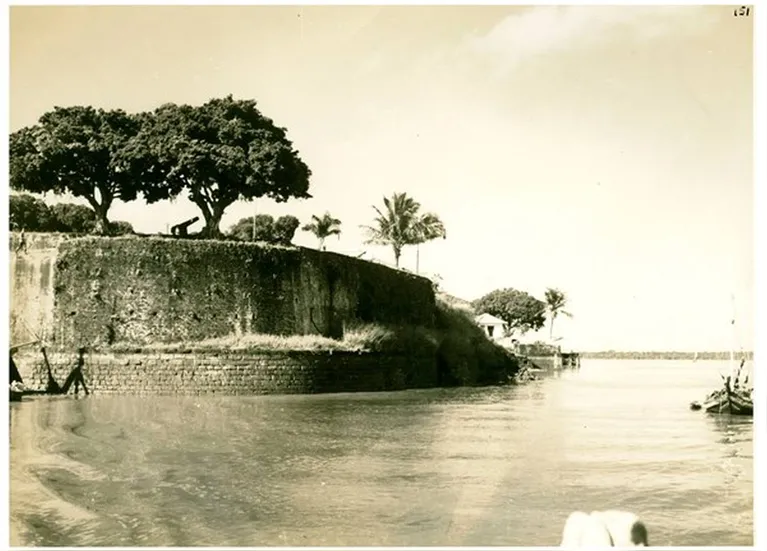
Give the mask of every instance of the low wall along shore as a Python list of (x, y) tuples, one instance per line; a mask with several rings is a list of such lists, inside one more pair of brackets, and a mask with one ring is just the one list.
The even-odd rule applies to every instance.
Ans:
[[(265, 352), (218, 351), (186, 353), (157, 353), (149, 352), (127, 353), (97, 352), (85, 354), (83, 372), (88, 391), (99, 393), (150, 394), (305, 394), (309, 393), (382, 391), (438, 386), (437, 364), (435, 357), (416, 357), (408, 355), (343, 352)], [(16, 355), (16, 362), (26, 386), (32, 390), (44, 390), (49, 376), (41, 353), (28, 352)], [(61, 386), (77, 363), (77, 356), (73, 353), (48, 353), (53, 378)]]

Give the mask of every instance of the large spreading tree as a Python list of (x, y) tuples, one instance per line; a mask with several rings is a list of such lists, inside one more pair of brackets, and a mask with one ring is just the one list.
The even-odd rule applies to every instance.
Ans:
[(121, 110), (107, 110), (90, 107), (75, 106), (71, 107), (57, 107), (43, 115), (36, 125), (23, 128), (11, 134), (9, 146), (9, 171), (11, 188), (36, 193), (70, 194), (85, 199), (95, 212), (95, 233), (109, 232), (108, 212), (114, 200), (128, 201), (135, 200), (144, 183), (152, 179), (152, 163), (130, 162), (133, 143), (141, 128), (140, 117), (128, 114)]
[[(147, 203), (172, 198), (186, 191), (190, 200), (200, 208), (205, 221), (204, 236), (215, 237), (220, 235), (219, 224), (226, 208), (237, 200), (248, 200), (266, 196), (280, 202), (293, 198), (308, 198), (310, 171), (286, 136), (286, 131), (261, 114), (252, 100), (236, 100), (228, 96), (197, 106), (166, 104), (154, 111), (130, 115), (121, 110), (107, 110), (81, 106), (58, 107), (42, 116), (36, 125), (20, 129), (10, 135), (10, 184), (13, 189), (39, 193), (69, 194), (86, 200), (95, 213), (94, 231), (104, 234), (117, 227), (109, 225), (108, 212), (115, 200), (132, 201), (142, 194)], [(280, 230), (289, 233), (292, 222)]]
[(478, 314), (487, 313), (503, 320), (507, 323), (507, 330), (509, 335), (524, 334), (529, 331), (537, 331), (544, 326), (546, 319), (546, 304), (525, 292), (510, 288), (505, 288), (492, 291), (473, 303), (475, 310)]
[(139, 163), (148, 158), (163, 174), (163, 179), (155, 179), (148, 183), (155, 195), (172, 197), (186, 191), (190, 200), (198, 206), (205, 220), (204, 235), (211, 238), (220, 235), (219, 225), (226, 208), (237, 200), (250, 200), (265, 196), (280, 202), (293, 198), (309, 198), (308, 188), (311, 173), (287, 137), (285, 129), (275, 126), (272, 120), (261, 114), (253, 100), (235, 100), (231, 95), (221, 99), (213, 99), (200, 106), (168, 104), (162, 106), (145, 118), (135, 156)]

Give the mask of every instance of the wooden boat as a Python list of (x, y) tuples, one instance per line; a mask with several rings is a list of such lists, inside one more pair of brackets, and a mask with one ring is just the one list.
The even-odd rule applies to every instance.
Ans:
[[(693, 410), (703, 410), (708, 413), (718, 414), (749, 415), (753, 416), (753, 388), (748, 386), (748, 376), (741, 382), (740, 378), (746, 359), (742, 358), (737, 371), (733, 371), (734, 363), (734, 351), (731, 347), (730, 354), (730, 374), (726, 376), (722, 375), (723, 387), (712, 392), (701, 402), (692, 402), (689, 407)], [(735, 326), (734, 297), (733, 298), (733, 316), (731, 322), (734, 331)]]
[(723, 388), (715, 390), (706, 397), (702, 403), (695, 401), (690, 404), (690, 408), (694, 410), (703, 410), (708, 413), (719, 414), (746, 415), (753, 415), (753, 389), (746, 386), (748, 381), (746, 377), (743, 385), (740, 384), (739, 378), (746, 359), (742, 359), (738, 370), (733, 380), (731, 376), (723, 377)]
[(699, 408), (693, 409), (702, 409), (708, 413), (721, 414), (748, 415), (753, 415), (753, 405), (752, 394), (750, 390), (732, 390), (722, 389), (716, 391), (709, 395)]

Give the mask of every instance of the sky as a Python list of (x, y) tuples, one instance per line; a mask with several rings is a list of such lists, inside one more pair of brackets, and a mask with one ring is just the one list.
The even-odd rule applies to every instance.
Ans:
[[(341, 239), (329, 238), (327, 249), (393, 264), (392, 250), (365, 244), (361, 225), (370, 223), (384, 196), (405, 191), (444, 220), (448, 237), (420, 247), (420, 272), (439, 279), (444, 291), (471, 300), (497, 288), (512, 287), (541, 297), (548, 286), (565, 291), (573, 318), (558, 317), (554, 331), (566, 347), (583, 350), (722, 350), (753, 347), (754, 299), (752, 19), (733, 17), (731, 8), (719, 6), (646, 6), (328, 7), (246, 6), (224, 7), (26, 7), (10, 8), (10, 131), (32, 124), (53, 106), (90, 105), (134, 112), (153, 109), (166, 102), (197, 104), (229, 94), (256, 100), (262, 112), (284, 128), (312, 172), (310, 199), (277, 204), (267, 199), (237, 203), (227, 210), (221, 229), (252, 213), (293, 214), (303, 221), (328, 210), (343, 222)], [(109, 218), (130, 221), (139, 232), (159, 232), (199, 212), (182, 196), (172, 202), (115, 204)], [(415, 270), (415, 250), (405, 250), (402, 266)], [(311, 235), (298, 231), (295, 244), (317, 246)], [(735, 311), (736, 331), (729, 325)]]

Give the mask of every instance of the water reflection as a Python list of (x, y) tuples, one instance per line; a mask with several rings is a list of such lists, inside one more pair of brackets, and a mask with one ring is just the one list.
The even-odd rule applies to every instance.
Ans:
[(693, 371), (686, 365), (585, 363), (580, 372), (568, 372), (518, 387), (407, 391), (398, 393), (259, 397), (142, 397), (90, 396), (80, 400), (41, 397), (10, 406), (11, 450), (11, 519), (13, 544), (118, 546), (391, 545), (557, 545), (563, 521), (571, 510), (619, 507), (637, 511), (648, 520), (655, 543), (666, 545), (750, 545), (752, 541), (753, 428), (750, 420), (713, 417), (687, 410), (688, 396), (705, 390), (710, 374)]

